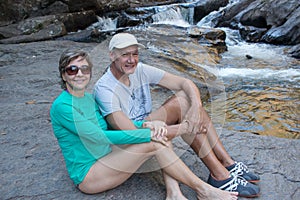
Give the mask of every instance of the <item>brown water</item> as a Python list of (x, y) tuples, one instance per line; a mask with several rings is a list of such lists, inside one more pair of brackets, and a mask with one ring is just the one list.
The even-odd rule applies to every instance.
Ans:
[[(289, 57), (285, 56), (283, 51), (284, 47), (273, 46), (269, 45), (251, 44), (244, 44), (236, 46), (229, 47), (229, 51), (224, 54), (223, 58), (218, 66), (220, 79), (223, 81), (226, 93), (226, 108), (222, 110), (225, 114), (225, 121), (224, 126), (229, 129), (244, 132), (242, 131), (250, 132), (261, 135), (270, 135), (278, 137), (300, 139), (300, 86), (299, 82), (300, 78), (300, 61)], [(245, 55), (251, 55), (253, 59), (247, 59)], [(215, 108), (213, 112), (217, 112)]]

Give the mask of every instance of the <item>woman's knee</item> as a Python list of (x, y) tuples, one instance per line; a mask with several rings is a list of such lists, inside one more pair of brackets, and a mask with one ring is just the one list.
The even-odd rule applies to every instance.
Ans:
[(81, 192), (85, 194), (94, 194), (103, 192), (103, 191), (99, 189), (97, 190), (89, 183), (86, 181), (83, 182), (78, 185), (76, 185), (77, 189)]
[(157, 145), (156, 147), (155, 142), (151, 141), (149, 142), (137, 144), (134, 144), (130, 145), (126, 148), (128, 152), (129, 151), (137, 153), (149, 153), (153, 152), (157, 149)]

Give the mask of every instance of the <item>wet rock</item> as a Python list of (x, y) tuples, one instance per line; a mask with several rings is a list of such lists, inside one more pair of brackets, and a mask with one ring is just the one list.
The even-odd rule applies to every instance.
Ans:
[[(118, 19), (118, 27), (136, 26), (142, 23), (146, 23), (144, 18), (139, 19), (132, 16), (134, 7), (145, 5), (155, 5), (172, 3), (172, 0), (166, 1), (149, 1), (145, 0), (141, 1), (103, 1), (91, 0), (83, 1), (77, 0), (60, 2), (62, 1), (45, 0), (41, 2), (38, 0), (28, 2), (24, 1), (19, 2), (15, 1), (11, 2), (5, 0), (0, 2), (0, 11), (2, 15), (0, 22), (0, 39), (6, 39), (1, 42), (4, 43), (9, 43), (37, 41), (51, 39), (65, 35), (69, 33), (82, 37), (83, 33), (75, 34), (73, 32), (81, 31), (92, 25), (94, 23), (99, 21), (96, 15), (105, 15), (109, 17), (113, 16)], [(62, 22), (64, 27), (61, 32), (51, 36), (47, 35), (43, 36), (40, 32), (47, 32), (49, 27), (55, 27), (56, 29), (51, 32), (57, 32), (57, 28), (56, 24), (61, 24)], [(88, 38), (95, 38), (91, 35), (82, 40), (83, 42)], [(49, 26), (52, 22), (54, 25)], [(114, 12), (111, 11), (121, 11), (119, 12)], [(135, 14), (140, 15), (140, 12)], [(36, 36), (36, 40), (33, 38)], [(125, 11), (128, 7), (129, 9)]]
[(30, 18), (19, 22), (19, 23), (6, 26), (0, 28), (0, 39), (1, 37), (0, 43), (8, 43), (29, 42), (52, 39), (59, 37), (67, 34), (67, 33), (84, 29), (92, 23), (97, 21), (97, 17), (93, 11), (84, 11), (86, 12), (70, 13), (66, 14), (50, 15), (38, 17)]
[[(68, 19), (61, 19), (65, 26), (68, 32), (74, 32), (85, 28), (97, 21), (96, 16), (114, 15), (117, 20), (117, 28), (137, 26), (152, 20), (149, 16), (154, 13), (145, 13), (137, 12), (134, 8), (143, 6), (168, 4), (176, 2), (183, 2), (185, 1), (167, 0), (160, 0), (156, 1), (146, 0), (142, 0), (138, 1), (134, 0), (125, 2), (120, 0), (109, 1), (89, 0), (85, 1), (77, 0), (72, 1), (68, 0), (63, 2), (53, 0), (13, 1), (3, 0), (0, 4), (0, 11), (1, 15), (0, 26), (16, 23), (22, 20), (43, 15), (57, 15), (63, 13), (87, 13), (94, 12), (94, 14), (88, 15), (86, 17), (77, 15), (69, 14), (73, 16)], [(300, 37), (298, 29), (300, 22), (300, 16), (299, 18), (300, 9), (298, 0), (279, 0), (271, 1), (249, 0), (242, 0), (223, 10), (217, 18), (211, 20), (217, 26), (227, 26), (241, 31), (241, 34), (245, 40), (253, 42), (266, 42), (276, 44), (285, 44), (294, 45), (300, 43)], [(215, 0), (208, 0), (206, 1), (200, 1), (194, 5), (194, 21), (196, 22), (212, 11), (217, 10), (228, 3), (228, 0), (217, 1)], [(0, 39), (25, 33), (14, 30), (14, 32), (12, 27), (4, 27), (0, 33)]]
[(87, 1), (75, 0), (58, 1), (52, 0), (33, 0), (29, 1), (23, 0), (3, 0), (0, 4), (0, 11), (1, 15), (0, 22), (0, 26), (8, 25), (13, 23), (17, 23), (25, 19), (31, 18), (39, 16), (52, 15), (71, 12), (80, 12), (90, 10), (97, 10), (97, 3), (93, 0), (85, 0)]
[(0, 26), (3, 26), (18, 22), (28, 18), (47, 15), (55, 15), (59, 13), (67, 13), (80, 12), (85, 11), (92, 10), (101, 15), (106, 12), (113, 11), (122, 10), (131, 7), (135, 7), (145, 5), (150, 5), (169, 4), (173, 2), (179, 2), (175, 0), (158, 0), (154, 1), (150, 0), (132, 0), (128, 1), (118, 0), (110, 1), (112, 0), (84, 0), (86, 1), (78, 0), (66, 0), (62, 1), (50, 0), (33, 0), (29, 1), (23, 0), (1, 0), (0, 5)]
[(59, 23), (55, 15), (47, 15), (49, 16), (44, 16), (33, 18), (28, 19), (20, 22), (16, 24), (9, 25), (4, 27), (0, 27), (0, 34), (1, 38), (8, 38), (17, 36), (22, 35), (27, 35), (35, 33), (50, 25), (51, 24), (55, 23)]
[(215, 26), (225, 26), (240, 30), (241, 34), (245, 40), (253, 42), (265, 42), (275, 44), (294, 45), (300, 43), (300, 32), (298, 31), (300, 24), (300, 2), (297, 0), (277, 0), (271, 1), (249, 0), (241, 0), (241, 1), (223, 10), (223, 14), (213, 21), (218, 21)]
[(106, 39), (107, 39), (107, 37), (108, 33), (105, 33), (97, 31), (97, 29), (92, 29), (94, 30), (85, 30), (72, 33), (68, 34), (58, 38), (55, 39), (60, 41), (67, 40), (78, 42), (85, 42), (87, 43), (96, 42), (100, 43)]
[(12, 37), (5, 39), (0, 40), (0, 43), (7, 44), (12, 44), (21, 43), (38, 41), (54, 39), (54, 38), (62, 36), (66, 34), (67, 34), (67, 32), (64, 25), (60, 22), (55, 22), (57, 23), (54, 23), (47, 25), (41, 29), (36, 32), (26, 35), (20, 35)]
[(262, 38), (268, 30), (267, 28), (261, 28), (250, 26), (241, 26), (239, 30), (241, 36), (245, 41), (250, 42), (259, 42), (263, 39)]
[(299, 5), (297, 9), (296, 9), (288, 16), (286, 21), (280, 26), (272, 28), (262, 37), (262, 40), (268, 42), (268, 43), (279, 44), (285, 44), (292, 45), (299, 44), (300, 42), (300, 34), (299, 30), (300, 24), (300, 4), (298, 1)]
[(98, 20), (96, 15), (95, 12), (90, 10), (90, 11), (77, 12), (64, 14), (60, 15), (56, 15), (58, 20), (62, 22), (65, 26), (67, 31), (70, 32), (75, 32), (79, 30), (83, 30), (90, 26), (93, 23), (97, 22)]
[(222, 11), (221, 15), (219, 15), (215, 18), (217, 19), (212, 19), (215, 23), (215, 27), (225, 27), (238, 28), (239, 19), (235, 16), (238, 16), (238, 14), (247, 8), (251, 3), (255, 1), (256, 0), (242, 0), (237, 3), (233, 5), (228, 7)]
[[(218, 52), (218, 45), (214, 46), (210, 40), (221, 41), (222, 35), (224, 32), (220, 30), (201, 28), (197, 27), (189, 28), (179, 27), (172, 25), (157, 24), (146, 27), (143, 29), (131, 30), (130, 32), (136, 36), (140, 42), (153, 52), (148, 55), (149, 52), (144, 52), (150, 57), (147, 62), (156, 63), (158, 59), (163, 63), (165, 63), (158, 67), (164, 69), (164, 64), (168, 66), (172, 62), (172, 68), (176, 69), (187, 74), (189, 78), (193, 77), (204, 85), (207, 81), (212, 81), (216, 79), (215, 75), (202, 67), (198, 63), (210, 66), (218, 62), (221, 57)], [(181, 56), (184, 51), (185, 57)], [(194, 56), (196, 51), (198, 56)], [(140, 59), (143, 60), (143, 55)]]
[(250, 55), (246, 54), (245, 56), (247, 59), (251, 59), (254, 58)]
[(219, 10), (220, 7), (222, 7), (226, 6), (229, 2), (229, 0), (206, 0), (204, 1), (198, 1), (194, 9), (194, 21), (196, 22), (200, 21), (203, 17), (207, 16), (211, 12)]
[(191, 26), (188, 30), (188, 32), (189, 36), (193, 38), (197, 38), (200, 45), (201, 44), (202, 46), (213, 47), (210, 49), (216, 49), (218, 53), (219, 54), (224, 52), (227, 51), (227, 47), (225, 41), (226, 37), (226, 33), (220, 29), (206, 28), (195, 26)]
[(296, 45), (288, 50), (288, 53), (293, 57), (300, 59), (300, 44), (299, 44), (297, 45)]
[(55, 1), (55, 2), (49, 5), (49, 6), (42, 10), (41, 16), (42, 15), (49, 15), (63, 13), (69, 13), (70, 11), (68, 5), (60, 1)]

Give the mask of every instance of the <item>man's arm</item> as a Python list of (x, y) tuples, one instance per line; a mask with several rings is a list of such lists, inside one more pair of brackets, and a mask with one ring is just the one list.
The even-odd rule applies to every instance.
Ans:
[(200, 131), (200, 132), (204, 132), (206, 131), (205, 127), (201, 127), (200, 121), (201, 117), (199, 114), (200, 112), (201, 114), (200, 109), (202, 109), (202, 104), (199, 90), (195, 84), (190, 80), (182, 77), (171, 74), (166, 72), (162, 79), (159, 83), (160, 86), (167, 88), (174, 91), (183, 91), (188, 99), (190, 106), (184, 118), (188, 120), (190, 124), (189, 125), (189, 132), (195, 134)]
[(159, 83), (158, 82), (159, 85), (174, 91), (180, 91), (180, 90), (184, 91), (186, 95), (189, 99), (191, 102), (192, 106), (198, 107), (202, 106), (201, 97), (200, 99), (200, 94), (199, 90), (195, 84), (190, 80), (179, 76), (166, 72), (165, 74)]

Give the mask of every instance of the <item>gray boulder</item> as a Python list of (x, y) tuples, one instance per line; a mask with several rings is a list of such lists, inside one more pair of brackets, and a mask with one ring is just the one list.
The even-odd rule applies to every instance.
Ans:
[[(300, 2), (297, 0), (277, 0), (271, 1), (249, 0), (242, 0), (237, 3), (230, 6), (223, 10), (221, 15), (217, 16), (214, 20), (216, 25), (215, 27), (228, 27), (240, 30), (241, 35), (246, 41), (253, 42), (263, 42), (282, 45), (295, 45), (300, 43), (300, 34), (299, 30), (300, 24)], [(299, 54), (291, 54), (295, 57), (299, 57)]]

